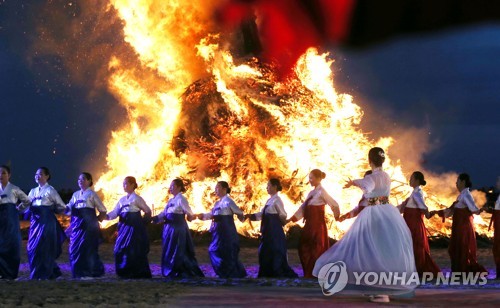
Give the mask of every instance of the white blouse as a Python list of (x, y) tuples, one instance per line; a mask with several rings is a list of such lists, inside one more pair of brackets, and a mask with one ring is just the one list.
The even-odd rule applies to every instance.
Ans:
[(31, 202), (31, 201), (25, 193), (18, 187), (8, 182), (6, 186), (2, 188), (0, 184), (0, 204), (16, 204), (20, 201), (27, 204)]
[[(456, 201), (454, 208), (468, 208), (471, 212), (475, 212), (479, 210), (479, 209), (475, 203), (475, 202), (471, 193), (470, 192), (469, 188), (464, 188), (461, 192)], [(445, 217), (449, 217), (453, 215), (453, 209), (448, 208), (444, 210), (444, 215)]]
[(494, 209), (496, 210), (500, 210), (500, 195), (499, 195), (495, 203), (495, 205)]
[(378, 197), (389, 197), (390, 193), (391, 180), (389, 175), (380, 168), (375, 168), (371, 174), (367, 175), (361, 179), (357, 179), (353, 181), (355, 185), (359, 187), (363, 191), (364, 195), (367, 199)]
[(208, 220), (213, 218), (213, 216), (220, 215), (243, 215), (242, 211), (228, 195), (224, 195), (220, 200), (216, 202), (211, 212), (202, 214), (202, 220)]
[(287, 214), (284, 208), (284, 205), (282, 200), (278, 194), (277, 192), (276, 194), (272, 195), (267, 201), (264, 207), (262, 207), (261, 211), (254, 214), (256, 220), (261, 220), (264, 213), (264, 209), (266, 214), (278, 214), (280, 219), (285, 220), (286, 220)]
[(406, 204), (403, 209), (403, 203), (399, 205), (398, 204), (398, 209), (402, 210), (405, 208), (414, 208), (424, 210), (428, 210), (424, 200), (424, 193), (420, 186), (416, 186), (418, 187), (415, 187), (411, 194), (406, 200)]
[(176, 195), (168, 201), (166, 205), (164, 210), (159, 214), (158, 213), (158, 218), (161, 220), (159, 221), (163, 220), (166, 214), (174, 213), (175, 214), (186, 214), (190, 216), (194, 215), (192, 210), (189, 205), (188, 201), (185, 196), (182, 195), (182, 193), (179, 193)]
[(293, 216), (297, 221), (304, 217), (304, 208), (307, 204), (307, 206), (315, 206), (328, 204), (334, 213), (339, 212), (339, 206), (337, 202), (333, 199), (323, 187), (319, 184), (308, 194), (306, 200), (299, 208), (294, 214)]
[(121, 213), (126, 212), (141, 212), (141, 207), (145, 207), (149, 209), (146, 203), (142, 197), (133, 192), (129, 196), (125, 196), (120, 199), (113, 210), (107, 214), (110, 221), (111, 220), (117, 218)]
[(70, 201), (68, 204), (69, 210), (71, 210), (71, 208), (75, 208), (79, 209), (84, 208), (95, 208), (102, 213), (106, 213), (107, 211), (106, 207), (103, 204), (101, 200), (96, 193), (96, 192), (89, 188), (83, 191), (81, 190), (74, 192)]
[(31, 199), (31, 206), (49, 206), (56, 205), (56, 212), (64, 212), (66, 209), (66, 204), (62, 200), (56, 189), (47, 183), (44, 186), (31, 189), (27, 197)]

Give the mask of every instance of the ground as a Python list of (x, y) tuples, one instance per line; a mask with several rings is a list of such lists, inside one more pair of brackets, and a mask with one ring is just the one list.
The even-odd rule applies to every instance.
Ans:
[[(316, 280), (302, 279), (257, 279), (258, 264), (256, 247), (242, 247), (240, 256), (251, 278), (241, 279), (219, 279), (215, 277), (208, 258), (207, 245), (197, 244), (197, 257), (201, 267), (207, 277), (203, 279), (177, 280), (166, 280), (161, 277), (160, 266), (161, 244), (155, 241), (151, 244), (150, 261), (154, 279), (142, 280), (125, 280), (116, 278), (114, 271), (113, 254), (113, 243), (104, 243), (100, 248), (100, 253), (107, 269), (104, 277), (88, 281), (72, 279), (68, 262), (67, 243), (64, 248), (65, 252), (58, 260), (63, 273), (62, 277), (54, 281), (30, 281), (26, 254), (24, 249), (19, 279), (15, 281), (0, 281), (0, 307), (13, 306), (51, 307), (58, 306), (87, 307), (105, 307), (114, 306), (119, 307), (168, 306), (218, 306), (222, 305), (241, 306), (296, 306), (341, 305), (349, 306), (380, 305), (368, 303), (367, 298), (360, 296), (324, 296)], [(483, 286), (437, 286), (430, 284), (418, 287), (414, 299), (393, 299), (388, 305), (395, 306), (469, 306), (474, 305), (491, 306), (500, 304), (500, 280), (489, 279), (487, 284)], [(491, 248), (480, 248), (478, 252), (479, 262), (486, 266), (490, 272), (489, 278), (494, 278), (494, 266)], [(432, 255), (440, 267), (445, 271), (449, 271), (449, 259), (445, 248), (432, 249)], [(302, 273), (296, 249), (289, 249), (289, 262), (300, 276)]]

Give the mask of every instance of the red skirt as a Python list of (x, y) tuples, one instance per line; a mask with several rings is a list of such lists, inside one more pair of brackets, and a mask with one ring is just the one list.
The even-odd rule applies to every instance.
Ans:
[(497, 279), (500, 278), (500, 210), (495, 210), (494, 209), (492, 218), (493, 222), (494, 230), (493, 253), (494, 259), (496, 266), (496, 271)]
[(455, 208), (454, 210), (451, 236), (448, 251), (450, 256), (452, 272), (470, 272), (474, 273), (479, 272), (487, 272), (487, 270), (481, 265), (477, 263), (477, 253), (475, 232), (473, 222), (472, 213), (466, 208)]
[(329, 241), (325, 219), (325, 214), (324, 205), (307, 205), (304, 209), (304, 216), (305, 224), (301, 236), (298, 249), (299, 256), (303, 269), (305, 278), (314, 278), (312, 272), (316, 261), (329, 247)]
[(412, 237), (414, 254), (416, 267), (418, 274), (421, 275), (425, 272), (432, 272), (435, 278), (440, 269), (430, 256), (430, 249), (426, 232), (426, 229), (423, 220), (424, 215), (422, 210), (414, 208), (405, 208), (403, 216), (411, 232)]

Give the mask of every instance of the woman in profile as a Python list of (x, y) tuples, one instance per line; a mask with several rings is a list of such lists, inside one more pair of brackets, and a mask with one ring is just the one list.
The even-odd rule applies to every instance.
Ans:
[(252, 221), (261, 221), (261, 242), (259, 248), (259, 270), (258, 277), (285, 277), (294, 278), (298, 276), (288, 264), (287, 247), (285, 234), (283, 230), (283, 226), (286, 221), (287, 214), (284, 208), (283, 202), (278, 194), (282, 189), (281, 183), (278, 179), (272, 178), (267, 184), (267, 191), (270, 197), (260, 212), (244, 215)]
[[(151, 278), (151, 273), (149, 265), (148, 256), (150, 246), (145, 224), (146, 222), (151, 220), (151, 210), (142, 197), (134, 192), (138, 186), (135, 178), (131, 176), (127, 176), (123, 182), (123, 188), (126, 194), (118, 202), (113, 210), (107, 214), (106, 219), (111, 220), (119, 217), (118, 228), (117, 232), (118, 234), (115, 244), (114, 252), (116, 273), (119, 277), (132, 279)], [(145, 215), (144, 220), (141, 215), (142, 210)]]
[[(341, 239), (321, 256), (315, 264), (313, 273), (320, 282), (327, 280), (325, 269), (329, 269), (327, 264), (339, 261), (344, 262), (347, 273), (347, 283), (343, 293), (370, 294), (370, 302), (390, 302), (388, 294), (412, 294), (418, 283), (407, 281), (416, 271), (410, 230), (401, 216), (397, 208), (389, 203), (391, 180), (389, 175), (382, 169), (382, 165), (385, 160), (385, 153), (380, 147), (373, 147), (368, 154), (368, 161), (373, 172), (362, 179), (348, 180), (344, 188), (355, 186), (361, 189), (367, 199), (367, 205), (359, 214), (357, 218)], [(356, 281), (354, 273), (373, 272), (379, 275), (391, 273), (397, 273), (406, 277), (406, 279), (386, 282), (378, 279), (375, 284), (367, 284), (365, 280)]]
[(421, 186), (425, 186), (426, 184), (423, 173), (416, 171), (411, 176), (409, 182), (410, 186), (414, 188), (411, 194), (403, 203), (398, 206), (410, 230), (412, 237), (416, 269), (421, 278), (424, 272), (433, 273), (435, 279), (440, 270), (436, 263), (432, 260), (430, 253), (430, 249), (427, 237), (427, 231), (422, 217), (430, 218), (430, 214), (424, 200), (423, 192)]
[(309, 183), (314, 189), (310, 191), (305, 201), (288, 221), (295, 222), (303, 218), (305, 223), (303, 227), (298, 249), (299, 257), (303, 268), (304, 278), (314, 278), (312, 273), (316, 260), (329, 248), (329, 240), (325, 218), (325, 204), (329, 205), (334, 214), (335, 219), (338, 220), (340, 215), (339, 205), (328, 193), (321, 185), (321, 181), (326, 177), (325, 173), (318, 169), (313, 169), (309, 174)]
[(240, 221), (244, 221), (244, 214), (229, 196), (231, 190), (228, 183), (224, 181), (219, 181), (215, 187), (215, 193), (220, 199), (215, 203), (211, 212), (197, 215), (200, 220), (212, 220), (212, 224), (210, 230), (212, 234), (212, 241), (209, 247), (209, 254), (214, 271), (221, 278), (242, 278), (248, 275), (239, 258), (239, 254), (240, 248), (238, 234), (234, 222), (234, 215), (237, 215)]
[(171, 183), (169, 191), (173, 196), (167, 203), (164, 210), (158, 215), (152, 218), (154, 223), (164, 223), (162, 239), (162, 259), (161, 263), (162, 273), (164, 277), (174, 278), (195, 277), (205, 277), (200, 269), (197, 262), (193, 243), (186, 220), (186, 216), (189, 221), (195, 218), (190, 206), (186, 198), (183, 194), (186, 190), (182, 179), (176, 178)]
[(477, 206), (470, 191), (472, 184), (470, 177), (467, 173), (462, 173), (457, 177), (456, 184), (456, 188), (460, 193), (456, 201), (447, 209), (432, 212), (433, 215), (437, 214), (444, 219), (452, 216), (452, 230), (448, 250), (451, 262), (451, 272), (476, 273), (483, 273), (488, 271), (484, 267), (477, 262), (477, 246), (473, 221), (473, 214), (479, 215), (481, 211)]

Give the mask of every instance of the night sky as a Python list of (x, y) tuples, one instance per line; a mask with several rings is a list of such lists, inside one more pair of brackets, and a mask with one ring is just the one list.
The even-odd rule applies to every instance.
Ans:
[[(336, 90), (353, 95), (356, 103), (362, 106), (366, 114), (366, 120), (362, 125), (378, 136), (413, 128), (425, 129), (429, 140), (428, 151), (419, 163), (425, 168), (438, 173), (450, 171), (471, 173), (474, 187), (494, 186), (500, 173), (499, 155), (500, 151), (500, 24), (475, 25), (394, 38), (360, 50), (332, 49)], [(83, 82), (72, 82), (73, 75), (67, 72), (59, 56), (44, 54), (32, 55), (37, 38), (29, 19), (33, 11), (19, 6), (5, 4), (0, 1), (0, 91), (2, 115), (0, 122), (2, 141), (0, 148), (0, 163), (11, 163), (13, 175), (10, 181), (26, 190), (35, 186), (33, 176), (38, 166), (49, 166), (53, 175), (51, 184), (59, 189), (64, 188), (77, 189), (76, 180), (81, 171), (89, 171), (97, 174), (105, 168), (106, 145), (112, 129), (118, 127), (124, 112), (111, 95), (102, 89), (91, 89)]]

